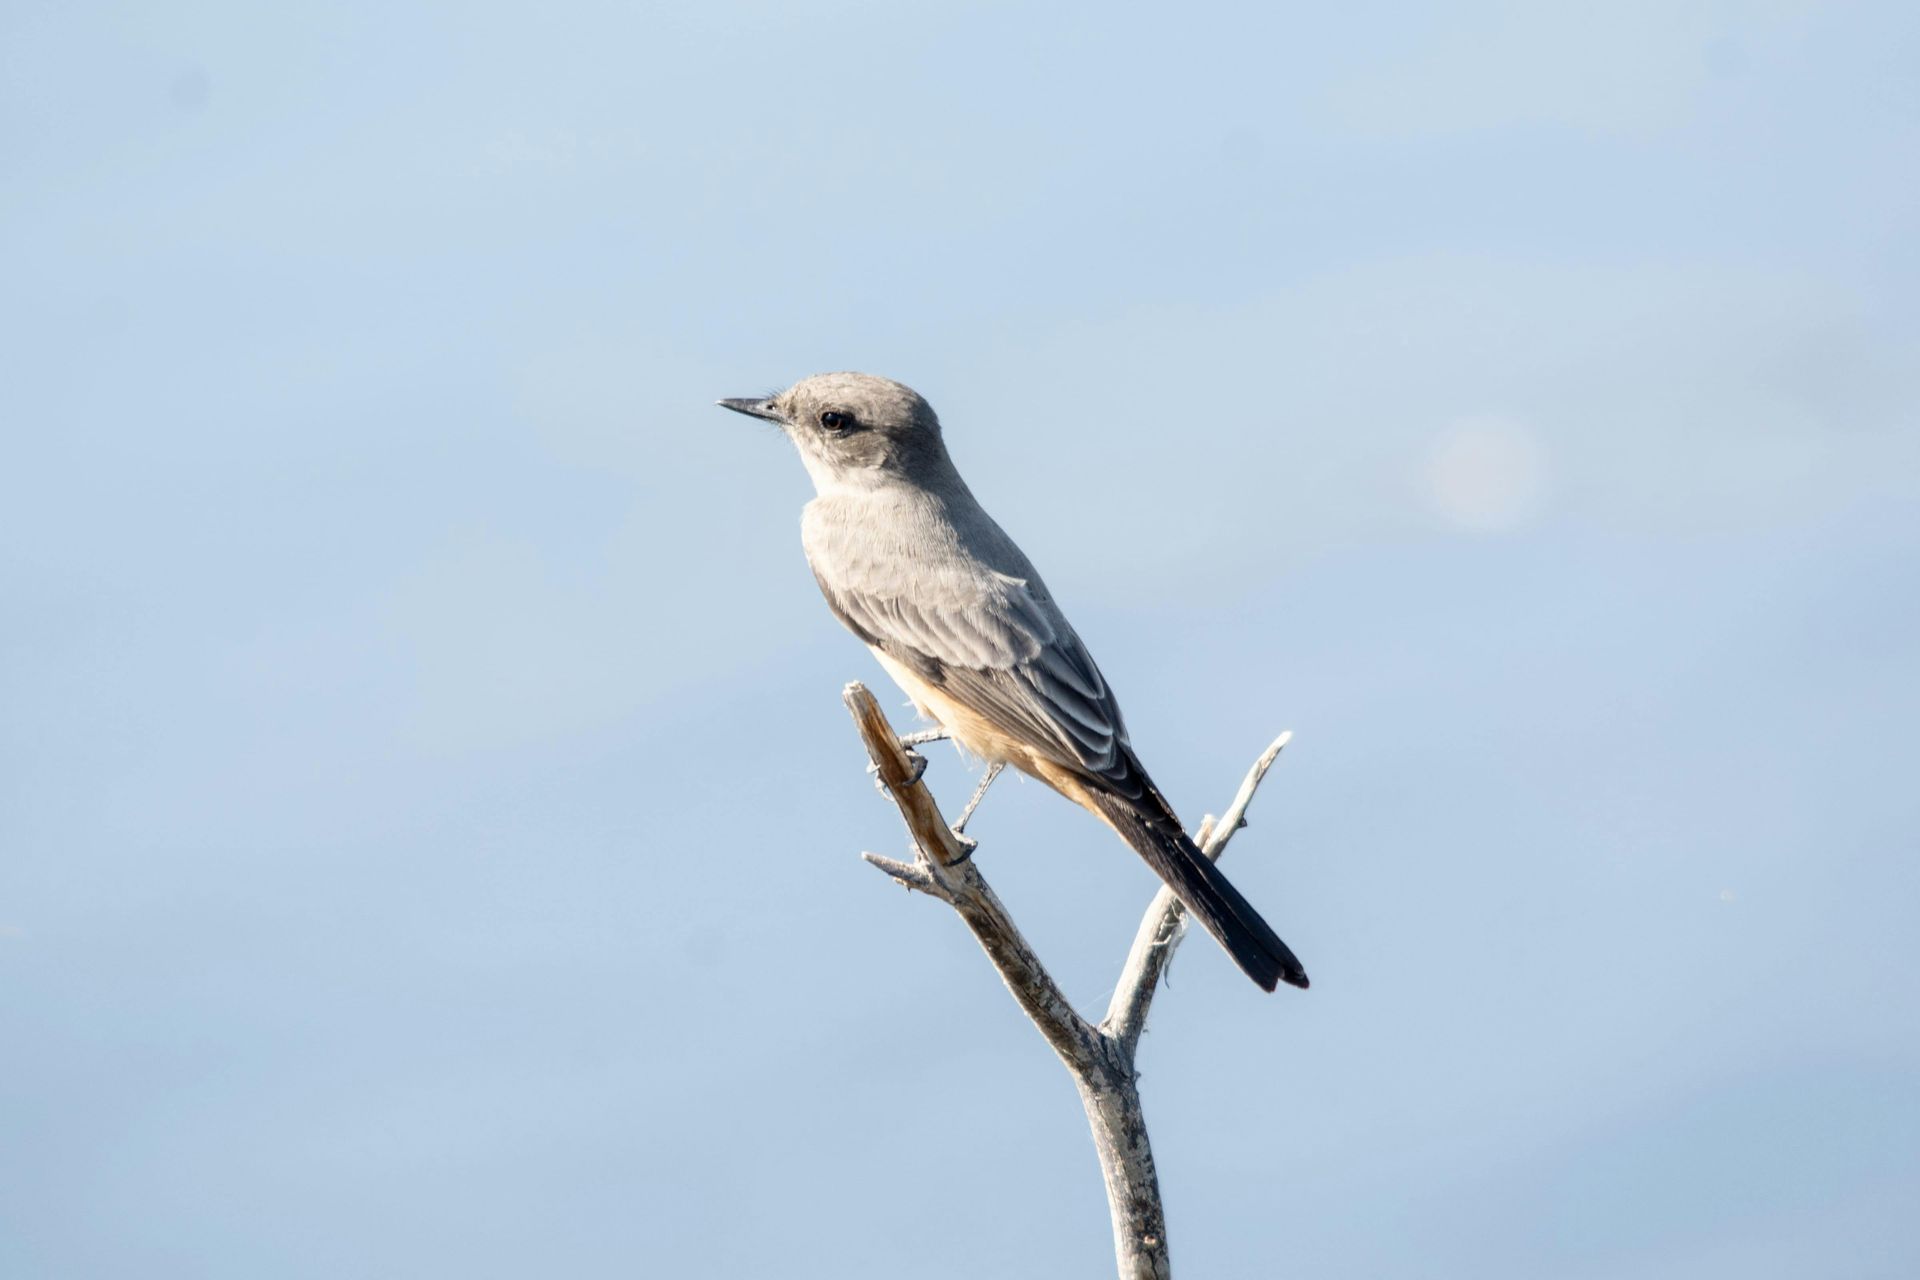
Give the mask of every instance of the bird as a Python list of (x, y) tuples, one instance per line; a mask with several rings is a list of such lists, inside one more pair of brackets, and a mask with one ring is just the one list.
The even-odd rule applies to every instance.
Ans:
[(899, 382), (868, 373), (814, 374), (773, 395), (718, 400), (721, 407), (775, 424), (795, 446), (816, 490), (802, 512), (802, 543), (818, 587), (838, 620), (865, 644), (919, 712), (940, 727), (913, 740), (947, 736), (989, 767), (961, 826), (1001, 767), (1010, 765), (1092, 812), (1136, 851), (1254, 982), (1269, 992), (1281, 981), (1305, 989), (1309, 978), (1295, 954), (1194, 843), (1134, 752), (1114, 692), (1028, 557), (978, 502), (949, 457), (938, 416), (924, 397)]

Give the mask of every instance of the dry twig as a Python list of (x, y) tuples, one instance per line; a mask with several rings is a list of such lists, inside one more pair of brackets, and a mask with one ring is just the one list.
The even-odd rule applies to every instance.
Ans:
[[(970, 857), (974, 846), (950, 830), (921, 776), (924, 765), (911, 757), (869, 691), (856, 681), (842, 692), (878, 774), (906, 823), (917, 850), (912, 863), (866, 853), (863, 857), (904, 885), (943, 900), (960, 915), (996, 967), (1005, 985), (1070, 1071), (1087, 1112), (1108, 1193), (1120, 1280), (1166, 1280), (1170, 1276), (1163, 1209), (1137, 1088), (1134, 1058), (1158, 982), (1186, 930), (1186, 908), (1164, 887), (1148, 907), (1104, 1019), (1097, 1027), (1078, 1014), (1044, 967)], [(1204, 821), (1195, 841), (1209, 858), (1217, 860), (1244, 818), (1255, 791), (1291, 735), (1283, 733), (1256, 761), (1220, 822)]]

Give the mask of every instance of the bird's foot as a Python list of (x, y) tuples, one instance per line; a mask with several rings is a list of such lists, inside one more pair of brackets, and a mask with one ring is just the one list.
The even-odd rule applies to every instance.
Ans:
[[(927, 758), (909, 748), (904, 750), (908, 763), (910, 773), (906, 781), (907, 786), (917, 782), (922, 778), (928, 766)], [(874, 786), (883, 794), (887, 794), (889, 789), (884, 779), (880, 777), (877, 764), (869, 763), (866, 771), (874, 775)]]
[(971, 838), (964, 835), (959, 826), (949, 828), (961, 852), (947, 866), (957, 866), (969, 862), (978, 846), (978, 842)]

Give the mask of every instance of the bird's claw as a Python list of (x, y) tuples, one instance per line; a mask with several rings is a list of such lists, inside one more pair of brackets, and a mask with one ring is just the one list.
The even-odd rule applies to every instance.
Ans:
[[(906, 780), (906, 786), (920, 781), (928, 766), (928, 760), (917, 752), (910, 749), (902, 749), (909, 766), (909, 776)], [(888, 794), (889, 789), (885, 781), (879, 774), (878, 764), (870, 762), (867, 766), (867, 772), (874, 775), (874, 786), (883, 794)]]
[(977, 841), (967, 836), (957, 827), (950, 827), (950, 831), (954, 838), (954, 842), (959, 846), (960, 852), (948, 865), (955, 866), (969, 862), (978, 845)]
[(910, 775), (907, 781), (908, 786), (918, 781), (922, 778), (928, 767), (929, 762), (926, 757), (911, 749), (906, 749), (904, 753), (910, 769)]

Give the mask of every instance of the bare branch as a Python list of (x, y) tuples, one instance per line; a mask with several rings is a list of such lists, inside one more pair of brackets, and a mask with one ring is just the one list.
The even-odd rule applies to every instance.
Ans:
[(937, 865), (948, 866), (964, 862), (971, 851), (944, 822), (928, 789), (919, 782), (919, 771), (872, 695), (861, 682), (852, 682), (843, 689), (843, 701), (850, 711), (881, 780), (901, 812), (923, 858)]
[(868, 854), (866, 859), (901, 882), (941, 898), (956, 910), (992, 961), (1010, 992), (1067, 1065), (1077, 1073), (1104, 1068), (1107, 1054), (1095, 1031), (1073, 1008), (1017, 928), (1005, 908), (970, 860), (971, 848), (953, 834), (870, 691), (856, 681), (843, 690), (843, 699), (854, 719), (868, 751), (914, 840), (918, 860), (910, 867)]
[(864, 860), (885, 872), (906, 888), (923, 892), (946, 900), (940, 885), (916, 863), (908, 863), (869, 852), (861, 854)]
[[(1132, 945), (1100, 1030), (1115, 1039), (1131, 1062), (1146, 1022), (1147, 1014), (1161, 978), (1186, 929), (1187, 912), (1170, 888), (1162, 887), (1149, 906)], [(1194, 839), (1204, 855), (1217, 862), (1234, 833), (1246, 823), (1246, 812), (1263, 779), (1293, 735), (1284, 731), (1255, 761), (1220, 821), (1204, 820)]]
[[(915, 842), (915, 859), (911, 863), (867, 852), (863, 857), (899, 883), (938, 898), (952, 906), (973, 933), (1011, 993), (1072, 1074), (1089, 1121), (1108, 1194), (1119, 1274), (1122, 1280), (1168, 1280), (1170, 1269), (1162, 1204), (1136, 1082), (1134, 1054), (1156, 984), (1185, 928), (1185, 911), (1167, 889), (1154, 898), (1131, 951), (1106, 1021), (1096, 1029), (1077, 1013), (1041, 963), (971, 859), (974, 844), (950, 830), (921, 776), (925, 763), (908, 754), (907, 744), (931, 739), (928, 733), (899, 738), (867, 688), (855, 681), (842, 692), (875, 767)], [(1256, 763), (1220, 823), (1204, 822), (1196, 841), (1207, 856), (1216, 860), (1243, 818), (1254, 791), (1290, 736), (1283, 734)]]
[(1213, 860), (1217, 861), (1234, 832), (1246, 825), (1245, 814), (1266, 774), (1291, 739), (1291, 730), (1281, 733), (1253, 764), (1230, 805), (1220, 820), (1213, 835), (1214, 844), (1210, 847), (1203, 845), (1203, 851)]

